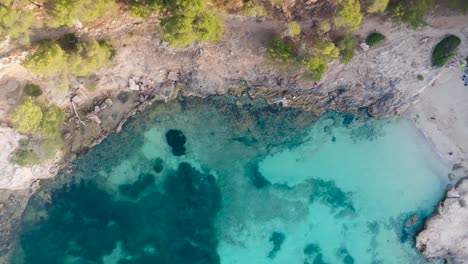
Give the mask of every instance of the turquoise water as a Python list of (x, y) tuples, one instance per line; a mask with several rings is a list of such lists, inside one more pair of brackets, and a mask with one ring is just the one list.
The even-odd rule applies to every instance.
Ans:
[(388, 121), (373, 120), (362, 113), (356, 116), (327, 113), (317, 120), (312, 114), (265, 104), (244, 98), (238, 99), (225, 96), (203, 99), (189, 98), (167, 104), (157, 103), (128, 124), (120, 135), (113, 135), (74, 163), (71, 175), (64, 173), (44, 185), (30, 201), (23, 218), (22, 227), (12, 263), (198, 263), (202, 264), (217, 263), (298, 263), (302, 264), (339, 263), (427, 263), (414, 249), (412, 237), (426, 216), (431, 212), (444, 191), (446, 170), (408, 120), (404, 118)]

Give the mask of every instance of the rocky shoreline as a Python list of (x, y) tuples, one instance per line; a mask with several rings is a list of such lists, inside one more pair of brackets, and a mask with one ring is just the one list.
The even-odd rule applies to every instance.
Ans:
[(444, 258), (449, 263), (460, 264), (465, 263), (468, 258), (468, 234), (464, 231), (468, 225), (468, 209), (467, 205), (468, 199), (468, 178), (463, 178), (456, 185), (448, 190), (444, 198), (440, 203), (435, 213), (425, 223), (424, 229), (416, 236), (416, 247), (427, 259), (432, 260)]
[[(388, 40), (378, 47), (368, 51), (358, 51), (354, 60), (348, 65), (333, 63), (330, 70), (324, 77), (319, 87), (312, 89), (312, 82), (301, 78), (299, 73), (273, 69), (265, 65), (265, 45), (272, 34), (282, 32), (283, 26), (274, 22), (260, 22), (233, 17), (227, 22), (225, 37), (219, 44), (205, 47), (194, 45), (187, 49), (179, 52), (168, 47), (166, 43), (153, 39), (153, 34), (145, 31), (145, 27), (151, 28), (151, 22), (139, 24), (142, 34), (130, 37), (121, 28), (109, 30), (117, 35), (112, 38), (117, 50), (114, 67), (98, 72), (100, 92), (96, 93), (85, 92), (83, 80), (75, 80), (71, 94), (59, 97), (50, 96), (52, 100), (67, 108), (69, 118), (64, 129), (65, 147), (62, 160), (39, 167), (51, 177), (73, 159), (99, 143), (110, 133), (119, 132), (126, 120), (157, 100), (167, 101), (190, 96), (204, 97), (229, 93), (233, 95), (247, 95), (253, 98), (264, 98), (268, 103), (303, 109), (319, 115), (328, 110), (351, 113), (366, 107), (371, 115), (377, 118), (384, 118), (402, 114), (417, 101), (426, 88), (435, 84), (440, 72), (429, 68), (430, 51), (443, 35), (451, 33), (468, 37), (468, 32), (462, 22), (467, 16), (432, 18), (434, 26), (416, 30), (397, 27), (389, 22), (383, 23), (376, 18), (367, 19), (358, 32), (362, 37), (373, 31), (385, 32)], [(12, 188), (16, 172), (0, 187), (6, 190), (0, 198), (1, 213), (0, 218), (0, 263), (4, 263), (12, 245), (22, 212), (30, 195), (36, 190), (39, 183), (33, 175), (27, 182), (23, 177), (23, 188)], [(6, 80), (24, 73), (17, 62), (11, 60), (0, 68), (0, 80)], [(443, 254), (433, 255), (424, 251), (426, 258), (444, 257)], [(425, 81), (416, 80), (417, 74), (425, 74)], [(38, 80), (36, 76), (26, 75), (28, 79)], [(467, 40), (461, 49), (468, 47)], [(444, 24), (436, 24), (441, 20), (445, 20)]]

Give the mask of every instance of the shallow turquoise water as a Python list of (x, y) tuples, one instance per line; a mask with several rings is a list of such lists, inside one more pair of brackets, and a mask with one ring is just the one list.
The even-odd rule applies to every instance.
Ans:
[[(73, 175), (63, 174), (43, 186), (30, 202), (23, 218), (22, 229), (12, 263), (220, 263), (225, 264), (248, 263), (426, 263), (413, 248), (412, 236), (423, 220), (434, 208), (446, 185), (446, 170), (407, 119), (376, 121), (362, 114), (355, 116), (327, 113), (317, 120), (309, 113), (269, 106), (255, 101), (225, 97), (215, 97), (206, 99), (186, 99), (182, 102), (155, 105), (127, 125), (121, 134), (111, 136), (73, 164)], [(187, 141), (182, 148), (168, 146), (166, 134), (172, 129), (180, 130)], [(179, 138), (171, 143), (176, 144), (184, 141)]]

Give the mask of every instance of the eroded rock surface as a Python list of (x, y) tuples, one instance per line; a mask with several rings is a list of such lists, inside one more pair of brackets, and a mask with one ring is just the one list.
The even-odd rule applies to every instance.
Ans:
[(445, 198), (440, 204), (435, 215), (427, 220), (425, 229), (416, 236), (416, 246), (427, 259), (434, 259), (445, 258), (452, 261), (448, 263), (467, 263), (468, 255), (468, 179), (463, 179), (459, 184), (448, 191)]

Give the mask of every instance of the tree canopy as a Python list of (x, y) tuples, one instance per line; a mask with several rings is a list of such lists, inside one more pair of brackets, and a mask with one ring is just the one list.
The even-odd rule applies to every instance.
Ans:
[(102, 42), (100, 43), (94, 39), (90, 39), (84, 42), (79, 42), (77, 45), (77, 51), (70, 54), (69, 57), (69, 65), (71, 74), (78, 76), (87, 76), (100, 69), (104, 65), (109, 62), (112, 55), (112, 49), (108, 42)]
[(40, 43), (38, 49), (24, 60), (23, 66), (34, 73), (48, 77), (61, 74), (71, 74), (77, 76), (86, 76), (91, 74), (99, 69), (110, 61), (113, 52), (112, 47), (109, 42), (99, 42), (93, 39), (83, 41), (69, 42), (65, 39), (72, 39), (66, 35), (58, 41), (45, 41)]
[(38, 48), (34, 53), (27, 57), (25, 61), (23, 62), (23, 66), (32, 72), (38, 74), (48, 77), (61, 73), (67, 68), (68, 60), (67, 62), (68, 57), (64, 50), (54, 41), (45, 41), (40, 44)]
[(22, 1), (2, 0), (0, 3), (0, 41), (7, 37), (17, 41), (22, 44), (27, 44), (29, 40), (28, 32), (33, 25), (35, 19), (31, 12), (26, 10), (22, 9), (25, 3)]
[(434, 0), (392, 0), (391, 4), (394, 15), (396, 19), (410, 25), (414, 27), (418, 27), (425, 24), (425, 15), (428, 11), (434, 7)]
[(110, 9), (115, 3), (113, 0), (47, 0), (45, 4), (47, 8), (47, 13), (50, 19), (47, 24), (51, 27), (72, 26), (74, 21), (79, 20), (77, 21), (86, 22), (91, 21), (97, 18), (104, 13)]
[(387, 8), (390, 2), (390, 0), (371, 0), (369, 4), (366, 9), (367, 12), (370, 13), (380, 13), (384, 12)]
[(193, 42), (198, 40), (202, 42), (213, 42), (222, 39), (224, 28), (221, 18), (206, 10), (206, 4), (204, 0), (177, 0), (169, 3), (167, 7), (171, 12), (172, 15), (162, 20), (161, 24), (163, 30), (162, 39), (166, 41), (175, 47), (185, 47)]
[(15, 109), (10, 118), (12, 126), (19, 132), (25, 134), (30, 134), (43, 139), (54, 139), (60, 136), (62, 125), (65, 119), (65, 114), (62, 109), (57, 106), (53, 105), (49, 107), (46, 106), (45, 102), (41, 102), (36, 100), (31, 97), (26, 97), (26, 99)]
[(360, 11), (361, 8), (359, 0), (342, 0), (338, 7), (334, 17), (334, 24), (338, 27), (345, 29), (349, 31), (355, 31), (361, 23), (362, 19), (362, 15)]
[(460, 45), (461, 41), (460, 38), (454, 35), (450, 35), (446, 37), (435, 46), (433, 51), (432, 54), (432, 65), (438, 67), (440, 67), (444, 65), (451, 59), (456, 55), (452, 52)]

